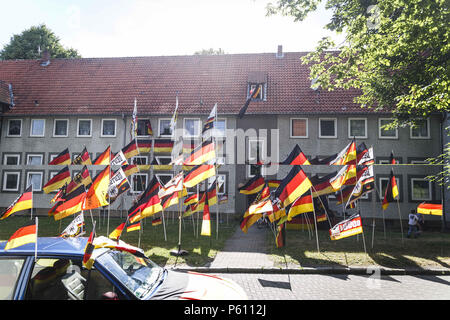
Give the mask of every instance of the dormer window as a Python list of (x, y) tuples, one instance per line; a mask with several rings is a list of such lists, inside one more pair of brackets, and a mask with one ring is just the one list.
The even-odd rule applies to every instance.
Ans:
[(248, 76), (248, 80), (247, 83), (248, 83), (247, 90), (247, 98), (252, 98), (252, 101), (266, 101), (267, 93), (267, 74), (263, 72), (259, 71), (254, 71), (256, 72), (250, 72)]

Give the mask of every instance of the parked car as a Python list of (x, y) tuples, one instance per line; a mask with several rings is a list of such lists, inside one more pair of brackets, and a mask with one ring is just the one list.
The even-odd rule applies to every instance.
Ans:
[[(243, 289), (231, 280), (209, 274), (174, 271), (159, 266), (149, 259), (126, 251), (109, 248), (103, 248), (95, 249), (93, 255), (95, 261), (91, 269), (83, 268), (82, 261), (87, 242), (87, 238), (39, 237), (37, 246), (33, 243), (5, 251), (5, 242), (0, 242), (0, 300), (31, 300), (35, 299), (60, 300), (139, 299), (143, 300), (158, 299), (172, 299), (227, 300), (248, 299)], [(106, 241), (111, 241), (104, 237), (98, 237)]]

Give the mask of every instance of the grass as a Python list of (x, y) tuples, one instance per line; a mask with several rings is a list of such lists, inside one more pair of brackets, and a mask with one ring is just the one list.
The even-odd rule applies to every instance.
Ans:
[[(211, 220), (211, 237), (194, 234), (194, 227), (191, 218), (183, 219), (181, 231), (181, 249), (188, 251), (187, 255), (176, 257), (169, 254), (173, 250), (178, 250), (179, 231), (178, 219), (166, 219), (166, 233), (167, 241), (165, 240), (163, 225), (152, 226), (151, 220), (145, 219), (143, 223), (143, 229), (140, 239), (140, 246), (145, 252), (148, 257), (161, 266), (166, 266), (175, 264), (180, 265), (185, 264), (191, 266), (204, 266), (213, 260), (217, 252), (223, 248), (225, 241), (235, 232), (235, 224), (227, 224), (226, 222), (219, 224), (219, 230), (218, 239), (216, 239), (216, 225), (215, 220)], [(49, 217), (40, 216), (38, 223), (38, 237), (48, 237), (59, 236), (63, 229), (73, 220), (69, 218), (63, 219), (61, 222)], [(30, 217), (16, 216), (12, 216), (4, 220), (0, 221), (0, 241), (8, 240), (11, 235), (19, 228), (30, 220)], [(124, 231), (120, 239), (131, 245), (138, 246), (139, 242), (139, 231), (128, 232)], [(107, 221), (93, 217), (96, 221), (96, 232), (97, 236), (107, 236)], [(110, 218), (109, 225), (109, 232), (112, 232), (120, 223), (124, 222), (124, 218)], [(89, 215), (85, 215), (86, 233), (84, 236), (88, 236), (92, 229), (92, 221)], [(201, 216), (199, 222), (195, 221), (195, 232), (201, 225)]]
[[(361, 234), (338, 240), (331, 240), (328, 230), (318, 230), (319, 251), (318, 252), (315, 230), (311, 234), (306, 230), (286, 230), (286, 246), (282, 248), (275, 248), (273, 233), (269, 231), (267, 240), (269, 251), (277, 265), (281, 267), (287, 264), (292, 264), (303, 267), (324, 266), (344, 267), (351, 266), (377, 266), (389, 268), (419, 268), (423, 269), (438, 268), (450, 268), (450, 234), (436, 231), (425, 231), (416, 239), (406, 237), (406, 229), (403, 233), (403, 242), (400, 230), (386, 230), (386, 236), (384, 230), (376, 230), (373, 234), (371, 228), (367, 226), (364, 231), (364, 238)], [(374, 239), (372, 248), (372, 235)]]

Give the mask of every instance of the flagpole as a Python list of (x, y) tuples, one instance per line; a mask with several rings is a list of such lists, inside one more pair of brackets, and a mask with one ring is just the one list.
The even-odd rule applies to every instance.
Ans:
[[(317, 222), (315, 210), (314, 201), (312, 201), (313, 207), (314, 220), (316, 232), (316, 239), (317, 249), (318, 253), (320, 253), (318, 237)], [(311, 197), (313, 200), (312, 193), (312, 188), (310, 188)]]
[(364, 249), (367, 256), (367, 253), (365, 241), (364, 230), (363, 226), (362, 219), (360, 212), (360, 209), (359, 200), (357, 200), (358, 202), (358, 212), (361, 222), (361, 226), (363, 241)]
[(38, 218), (36, 215), (35, 219), (36, 223), (35, 221), (36, 227), (36, 235), (35, 250), (35, 263), (37, 260), (37, 252), (38, 236)]

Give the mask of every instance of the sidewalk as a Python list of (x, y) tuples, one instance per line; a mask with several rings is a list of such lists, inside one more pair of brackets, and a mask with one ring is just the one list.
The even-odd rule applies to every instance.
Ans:
[(267, 253), (265, 245), (266, 241), (267, 233), (271, 231), (267, 228), (263, 228), (259, 229), (255, 226), (248, 229), (248, 233), (243, 233), (241, 229), (237, 227), (234, 233), (226, 242), (223, 250), (217, 253), (216, 257), (209, 265), (202, 267), (192, 267), (184, 265), (180, 265), (173, 267), (174, 270), (185, 271), (194, 271), (206, 273), (253, 273), (296, 274), (351, 274), (370, 275), (378, 271), (382, 274), (391, 275), (415, 275), (419, 274), (426, 275), (450, 275), (450, 269), (420, 269), (416, 268), (404, 269), (394, 269), (377, 266), (363, 267), (358, 266), (356, 267), (302, 267), (297, 264), (291, 264), (280, 267), (276, 267), (273, 261)]

